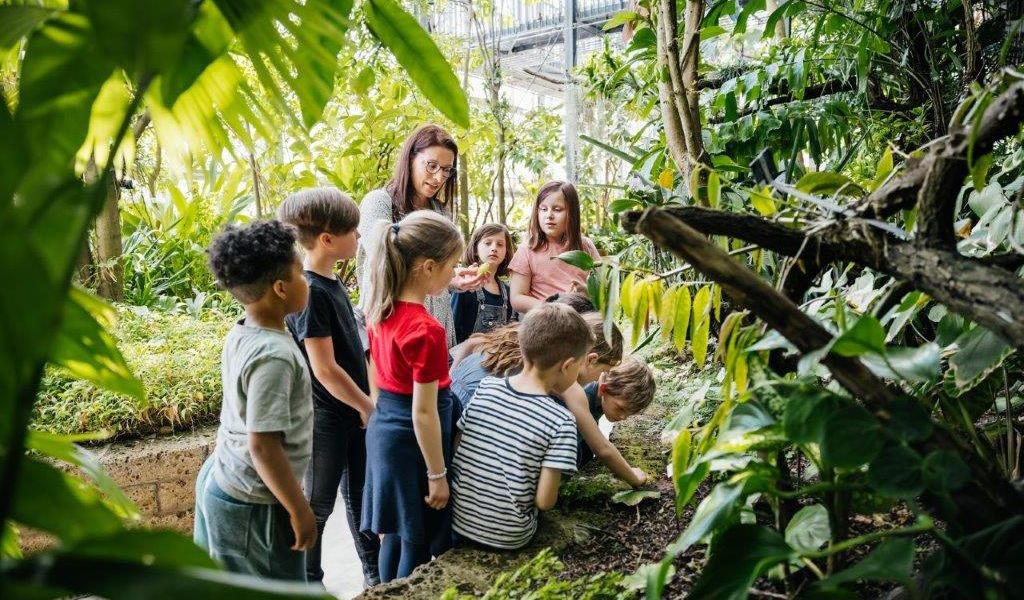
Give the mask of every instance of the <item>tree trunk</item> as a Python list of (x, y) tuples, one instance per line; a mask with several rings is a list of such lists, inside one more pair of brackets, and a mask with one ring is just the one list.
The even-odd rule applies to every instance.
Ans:
[(122, 301), (124, 297), (124, 276), (121, 222), (119, 211), (119, 202), (120, 192), (116, 178), (112, 178), (107, 191), (107, 196), (102, 210), (96, 220), (96, 255), (98, 266), (97, 291), (100, 296), (112, 301)]

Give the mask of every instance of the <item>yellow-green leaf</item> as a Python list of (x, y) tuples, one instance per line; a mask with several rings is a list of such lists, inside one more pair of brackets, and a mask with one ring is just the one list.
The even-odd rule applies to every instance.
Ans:
[(620, 308), (624, 317), (630, 318), (634, 311), (634, 286), (636, 282), (636, 278), (634, 274), (630, 273), (624, 279), (621, 285), (619, 293)]
[(633, 287), (634, 305), (630, 317), (632, 327), (631, 344), (634, 347), (638, 342), (647, 320), (650, 304), (649, 298), (650, 288), (649, 282), (645, 280), (638, 280)]
[(882, 185), (893, 169), (893, 157), (891, 148), (887, 148), (885, 152), (876, 167), (876, 171), (873, 179), (868, 185), (869, 191), (873, 191)]
[(709, 175), (707, 187), (709, 207), (716, 208), (720, 205), (721, 193), (721, 183), (720, 178), (717, 172), (711, 171)]
[(697, 366), (703, 366), (706, 360), (710, 322), (710, 286), (703, 286), (696, 294), (693, 305), (693, 331), (691, 341), (691, 349)]
[(681, 352), (685, 349), (685, 345), (689, 328), (691, 308), (691, 295), (689, 289), (685, 286), (677, 289), (675, 296), (675, 301), (673, 333), (673, 342), (677, 350)]
[(771, 188), (767, 187), (751, 190), (750, 195), (751, 204), (758, 213), (764, 216), (772, 216), (777, 210), (773, 199), (771, 195)]
[(659, 185), (666, 189), (672, 189), (674, 181), (674, 174), (672, 170), (668, 168), (666, 168), (659, 174), (658, 179)]
[(669, 288), (664, 292), (658, 317), (661, 328), (660, 335), (663, 340), (667, 340), (671, 335), (675, 320), (675, 313), (676, 297), (678, 292), (677, 288)]
[(714, 311), (715, 319), (717, 321), (721, 321), (721, 285), (713, 285), (713, 296), (712, 303)]
[(736, 358), (733, 377), (737, 392), (741, 394), (746, 391), (748, 382), (748, 367), (745, 353), (740, 353)]
[(673, 482), (679, 481), (682, 475), (689, 467), (690, 463), (692, 440), (692, 435), (690, 431), (686, 429), (682, 429), (678, 433), (673, 443), (671, 456), (672, 468), (672, 476)]

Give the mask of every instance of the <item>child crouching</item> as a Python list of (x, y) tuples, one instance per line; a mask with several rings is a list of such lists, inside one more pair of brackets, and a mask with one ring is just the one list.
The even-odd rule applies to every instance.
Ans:
[(546, 304), (529, 312), (517, 331), (524, 364), (521, 373), (505, 379), (490, 377), (483, 380), (458, 423), (462, 437), (453, 461), (453, 529), (459, 535), (486, 546), (502, 549), (516, 549), (527, 544), (536, 531), (538, 511), (552, 508), (556, 501), (562, 473), (575, 473), (577, 464), (576, 423), (572, 414), (551, 395), (563, 392), (575, 383), (594, 340), (587, 323), (572, 309), (564, 305)]

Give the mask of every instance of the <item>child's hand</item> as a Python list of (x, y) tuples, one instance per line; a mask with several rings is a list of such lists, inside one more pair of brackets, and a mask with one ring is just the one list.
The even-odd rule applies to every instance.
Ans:
[(447, 505), (450, 493), (447, 478), (442, 478), (428, 481), (428, 495), (424, 501), (432, 508), (438, 510), (442, 509)]
[(479, 274), (479, 269), (477, 265), (466, 267), (459, 267), (455, 269), (455, 274), (451, 281), (450, 286), (460, 291), (474, 291), (480, 288), (490, 277), (490, 273)]
[(648, 475), (641, 469), (636, 467), (632, 467), (631, 469), (636, 481), (633, 485), (633, 487), (638, 487), (644, 485), (648, 479)]
[(297, 551), (305, 551), (313, 547), (317, 538), (316, 524), (314, 515), (308, 503), (304, 503), (298, 514), (290, 514), (290, 521), (295, 538), (295, 542), (291, 549)]

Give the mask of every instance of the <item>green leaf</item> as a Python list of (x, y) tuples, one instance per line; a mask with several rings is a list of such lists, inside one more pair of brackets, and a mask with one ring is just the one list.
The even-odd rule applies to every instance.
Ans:
[(864, 190), (850, 178), (842, 174), (827, 172), (812, 172), (804, 175), (796, 184), (797, 189), (809, 194), (822, 195), (832, 195), (838, 192), (850, 196), (858, 196), (864, 194)]
[(885, 495), (897, 498), (911, 498), (917, 495), (922, 491), (924, 482), (921, 457), (917, 452), (903, 444), (887, 446), (870, 464), (868, 474), (868, 482), (876, 490)]
[(882, 447), (883, 442), (878, 421), (860, 405), (852, 405), (841, 409), (829, 417), (825, 423), (824, 434), (821, 440), (821, 451), (823, 460), (836, 467), (847, 468), (854, 468), (869, 462), (878, 454)]
[(50, 17), (58, 11), (55, 9), (43, 6), (23, 5), (19, 4), (15, 5), (6, 4), (0, 6), (0, 51), (8, 50), (38, 27)]
[(51, 533), (67, 544), (86, 537), (112, 534), (121, 528), (120, 519), (103, 502), (98, 493), (92, 488), (76, 478), (63, 472), (48, 464), (27, 456), (22, 459), (21, 470), (14, 493), (11, 519), (21, 524)]
[(894, 401), (888, 408), (891, 418), (884, 426), (887, 432), (894, 437), (902, 441), (911, 442), (924, 440), (931, 434), (933, 427), (929, 411), (921, 402), (914, 398), (907, 396), (903, 396)]
[(86, 380), (101, 388), (130, 396), (141, 402), (145, 397), (145, 391), (141, 382), (134, 376), (117, 347), (113, 336), (104, 329), (113, 327), (114, 310), (102, 300), (77, 288), (72, 288), (66, 303), (60, 331), (52, 352), (52, 361), (67, 370), (72, 376)]
[(611, 214), (619, 214), (624, 212), (641, 208), (642, 205), (636, 200), (628, 198), (622, 198), (611, 201), (608, 205), (608, 212)]
[(19, 108), (16, 119), (23, 125), (24, 135), (31, 149), (32, 167), (39, 172), (56, 169), (67, 169), (86, 136), (92, 104), (114, 68), (113, 63), (106, 61), (96, 46), (96, 36), (88, 20), (80, 14), (64, 13), (50, 19), (30, 36), (22, 65), (19, 86)]
[[(335, 76), (339, 67), (337, 52), (340, 40), (345, 40), (352, 1), (308, 0), (214, 0), (216, 6), (235, 32), (263, 90), (279, 114), (289, 116), (294, 114), (292, 94), (301, 108), (301, 125), (311, 127), (320, 117), (334, 90)], [(401, 58), (400, 63), (407, 68), (415, 81), (428, 70), (423, 64), (418, 71), (412, 71)], [(439, 74), (431, 72), (428, 76), (441, 78)], [(367, 20), (371, 10), (367, 5)], [(426, 64), (431, 59), (424, 55)], [(250, 123), (257, 119), (247, 118)]]
[(4, 566), (5, 581), (15, 584), (38, 586), (61, 590), (63, 595), (92, 594), (111, 600), (134, 600), (140, 598), (149, 598), (155, 600), (179, 600), (183, 598), (214, 598), (226, 600), (282, 600), (288, 598), (314, 598), (328, 600), (332, 598), (320, 588), (303, 583), (267, 579), (196, 566), (164, 566), (150, 563), (156, 561), (156, 556), (165, 556), (154, 543), (165, 539), (157, 538), (150, 542), (151, 553), (140, 555), (139, 560), (126, 560), (116, 555), (112, 558), (88, 556), (86, 552), (72, 550), (44, 552)]
[(870, 315), (864, 315), (848, 330), (835, 339), (831, 347), (830, 351), (843, 357), (858, 356), (870, 352), (880, 354), (885, 354), (885, 332), (879, 321)]
[(0, 105), (0, 156), (5, 157), (0, 162), (0, 211), (5, 211), (11, 205), (14, 192), (17, 188), (28, 166), (28, 158), (29, 149), (19, 124), (14, 121), (5, 100)]
[(891, 581), (901, 583), (909, 583), (913, 565), (914, 549), (913, 540), (906, 538), (894, 538), (883, 541), (870, 554), (857, 564), (816, 584), (820, 588), (833, 588), (841, 584), (860, 581)]
[(829, 418), (839, 410), (840, 404), (838, 398), (832, 393), (822, 389), (807, 390), (802, 388), (797, 394), (789, 399), (785, 406), (783, 417), (783, 424), (786, 435), (797, 444), (820, 443), (825, 433), (825, 425)]
[(693, 322), (692, 329), (691, 348), (696, 365), (701, 368), (706, 360), (709, 336), (711, 303), (710, 299), (711, 293), (710, 286), (706, 285), (700, 288), (694, 298), (692, 309), (692, 318)]
[(708, 201), (710, 207), (717, 208), (721, 202), (721, 181), (718, 173), (712, 170), (709, 174), (707, 187)]
[(631, 164), (638, 162), (640, 158), (600, 140), (584, 134), (580, 134), (580, 139), (605, 151)]
[(771, 195), (771, 188), (767, 187), (750, 190), (750, 198), (751, 204), (756, 211), (763, 216), (772, 216), (777, 210)]
[(677, 289), (675, 296), (675, 310), (674, 323), (672, 331), (673, 337), (673, 344), (678, 351), (684, 350), (690, 321), (691, 305), (692, 304), (690, 291), (687, 286), (682, 286)]
[(585, 271), (589, 271), (593, 269), (596, 264), (592, 256), (587, 252), (580, 250), (574, 250), (562, 253), (555, 258)]
[(884, 355), (870, 354), (865, 354), (862, 358), (866, 365), (874, 372), (880, 376), (892, 379), (900, 379), (912, 382), (929, 382), (938, 379), (940, 368), (939, 346), (934, 343), (928, 342), (916, 348), (888, 348)]
[(373, 69), (369, 67), (363, 67), (356, 76), (352, 83), (354, 92), (360, 95), (365, 95), (374, 84), (376, 79), (376, 75)]
[(795, 514), (786, 528), (785, 535), (785, 540), (787, 544), (798, 552), (804, 553), (816, 551), (830, 539), (831, 533), (827, 510), (820, 504), (813, 504), (802, 508)]
[(746, 32), (747, 22), (750, 15), (760, 11), (765, 10), (766, 6), (765, 0), (748, 0), (740, 12), (737, 16), (733, 32), (734, 34), (741, 34)]
[(882, 157), (877, 164), (875, 174), (873, 179), (868, 186), (869, 191), (873, 191), (882, 185), (892, 171), (894, 166), (891, 147), (887, 147)]
[(937, 450), (930, 453), (923, 462), (924, 481), (928, 488), (941, 493), (954, 491), (960, 488), (969, 481), (971, 476), (969, 468), (960, 456), (951, 450)]
[(436, 108), (460, 126), (468, 128), (470, 123), (468, 100), (451, 67), (430, 36), (413, 17), (392, 0), (368, 0), (364, 7), (367, 24), (371, 31), (389, 48), (417, 86)]
[(640, 20), (640, 16), (635, 11), (623, 10), (614, 15), (603, 25), (602, 30), (605, 31), (609, 31), (616, 28), (635, 21)]
[(623, 504), (629, 506), (636, 506), (644, 500), (650, 498), (660, 498), (661, 494), (658, 490), (626, 490), (614, 494), (611, 499), (614, 502)]
[(1007, 356), (1013, 352), (1013, 348), (998, 335), (979, 325), (966, 333), (962, 334), (955, 342), (960, 348), (949, 360), (950, 366), (955, 376), (955, 385), (962, 392), (975, 386), (989, 374), (1000, 366)]
[(693, 600), (713, 599), (718, 600), (742, 600), (748, 598), (748, 590), (756, 578), (771, 567), (794, 557), (794, 551), (777, 532), (759, 525), (740, 524), (732, 527), (716, 537), (708, 559), (698, 580), (686, 598)]
[[(139, 76), (144, 73), (160, 73), (170, 68), (180, 56), (189, 32), (189, 26), (196, 15), (196, 4), (190, 0), (162, 0), (158, 2), (139, 3), (132, 0), (103, 0), (84, 2), (85, 10), (97, 34), (97, 44), (107, 58), (123, 67), (133, 76)], [(124, 18), (130, 14), (132, 18)]]
[(671, 556), (676, 556), (698, 542), (714, 530), (726, 523), (737, 507), (737, 503), (741, 498), (744, 486), (742, 482), (730, 482), (718, 483), (711, 491), (699, 504), (689, 524), (677, 540), (670, 545), (667, 551)]
[(37, 431), (29, 431), (26, 443), (27, 447), (49, 457), (77, 467), (90, 477), (99, 490), (105, 494), (108, 501), (122, 518), (137, 518), (139, 514), (136, 506), (105, 471), (96, 456), (91, 452), (75, 443), (83, 437), (87, 439), (101, 439), (102, 435), (78, 436), (80, 437), (65, 436)]

